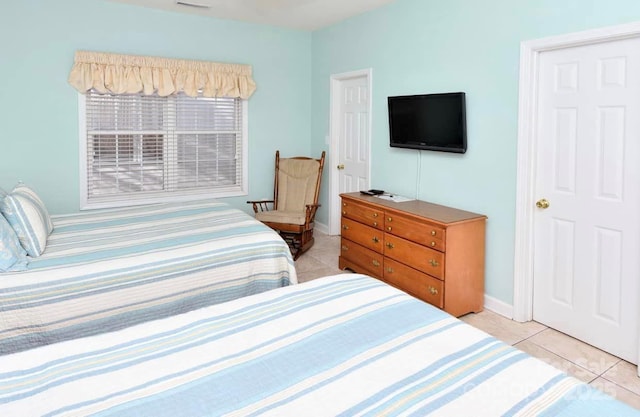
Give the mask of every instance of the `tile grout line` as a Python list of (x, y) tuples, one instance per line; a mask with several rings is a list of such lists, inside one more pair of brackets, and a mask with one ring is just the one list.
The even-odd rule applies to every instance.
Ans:
[[(587, 372), (594, 375), (594, 378), (587, 383), (589, 384), (594, 381), (603, 375), (592, 371), (578, 364), (573, 361), (545, 348), (545, 347), (538, 344), (533, 341), (529, 341), (539, 348), (561, 359), (566, 361)], [(568, 375), (573, 376), (566, 371), (562, 369), (550, 364), (552, 366)], [(535, 357), (538, 359), (542, 360), (542, 359), (530, 354), (530, 356)], [(524, 341), (529, 339), (529, 338), (521, 340)], [(535, 333), (537, 334), (541, 332)]]
[[(518, 342), (517, 343), (528, 340), (533, 337), (549, 329), (550, 328), (545, 326), (545, 328), (540, 330), (533, 334), (532, 334)], [(530, 341), (538, 346), (540, 346), (539, 345), (532, 341)]]
[[(600, 376), (604, 376), (603, 375), (614, 367), (621, 363), (624, 360), (620, 358), (619, 357), (617, 362), (616, 362), (604, 371)], [(611, 382), (613, 382), (612, 380)]]

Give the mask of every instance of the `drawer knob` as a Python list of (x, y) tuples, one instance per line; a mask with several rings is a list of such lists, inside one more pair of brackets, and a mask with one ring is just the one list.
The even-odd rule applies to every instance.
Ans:
[(388, 217), (387, 220), (388, 222), (392, 222), (392, 217)]
[(342, 204), (344, 208), (345, 207), (347, 206), (347, 203), (344, 203)]
[(342, 228), (344, 230), (348, 230), (349, 228), (349, 226), (345, 225), (343, 225)]
[(377, 227), (378, 225), (378, 223), (374, 221), (373, 224), (374, 227)]
[(431, 259), (428, 261), (431, 266), (435, 267), (439, 266), (439, 262), (433, 259)]
[(432, 230), (431, 233), (432, 236), (436, 236), (436, 231), (434, 230)]
[(378, 216), (378, 213), (375, 213), (374, 211), (373, 216), (375, 218), (379, 217)]
[(348, 213), (346, 211), (342, 211), (342, 215), (346, 215)]
[(436, 242), (435, 241), (431, 241), (430, 245), (431, 247), (435, 247), (436, 246)]
[(392, 229), (391, 225), (390, 227), (389, 225), (387, 228), (387, 231), (391, 231)]
[(438, 290), (434, 287), (432, 286), (428, 286), (428, 291), (429, 291), (431, 295), (436, 295), (438, 294)]
[(379, 267), (380, 265), (380, 264), (377, 260), (373, 259), (375, 260), (372, 260), (372, 264), (376, 267)]
[(389, 242), (387, 243), (386, 244), (387, 248), (391, 249), (395, 247), (394, 246), (393, 243)]
[(374, 236), (372, 239), (372, 240), (374, 243), (378, 243), (379, 241), (379, 239), (378, 238)]
[(349, 250), (349, 247), (345, 245), (343, 245), (341, 246), (342, 250), (347, 251)]
[(387, 267), (386, 270), (387, 273), (393, 273), (394, 271), (391, 267)]

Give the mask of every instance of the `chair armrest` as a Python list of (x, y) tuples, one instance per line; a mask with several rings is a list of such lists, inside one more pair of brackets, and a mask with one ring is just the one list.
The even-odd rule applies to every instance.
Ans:
[(316, 212), (317, 210), (321, 205), (322, 204), (307, 204), (306, 207), (305, 219), (305, 223), (308, 224), (314, 221)]
[(269, 211), (269, 204), (273, 205), (276, 202), (273, 200), (256, 200), (254, 201), (247, 201), (248, 204), (252, 204), (253, 209), (255, 214), (256, 213), (264, 211)]

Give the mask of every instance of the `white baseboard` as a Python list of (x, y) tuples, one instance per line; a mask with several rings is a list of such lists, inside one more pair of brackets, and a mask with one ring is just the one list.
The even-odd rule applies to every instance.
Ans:
[(314, 225), (314, 229), (320, 232), (325, 234), (329, 234), (329, 230), (328, 225), (323, 224), (316, 221)]
[(484, 306), (485, 308), (503, 316), (510, 319), (513, 319), (513, 306), (498, 299), (485, 294), (484, 299)]

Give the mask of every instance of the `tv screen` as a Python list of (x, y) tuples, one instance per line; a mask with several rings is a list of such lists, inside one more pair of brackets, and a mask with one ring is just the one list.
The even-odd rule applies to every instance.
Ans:
[(395, 147), (461, 153), (465, 153), (467, 148), (466, 131), (466, 118), (465, 93), (461, 92), (452, 93), (430, 94), (388, 97), (389, 124), (390, 130), (390, 146)]

